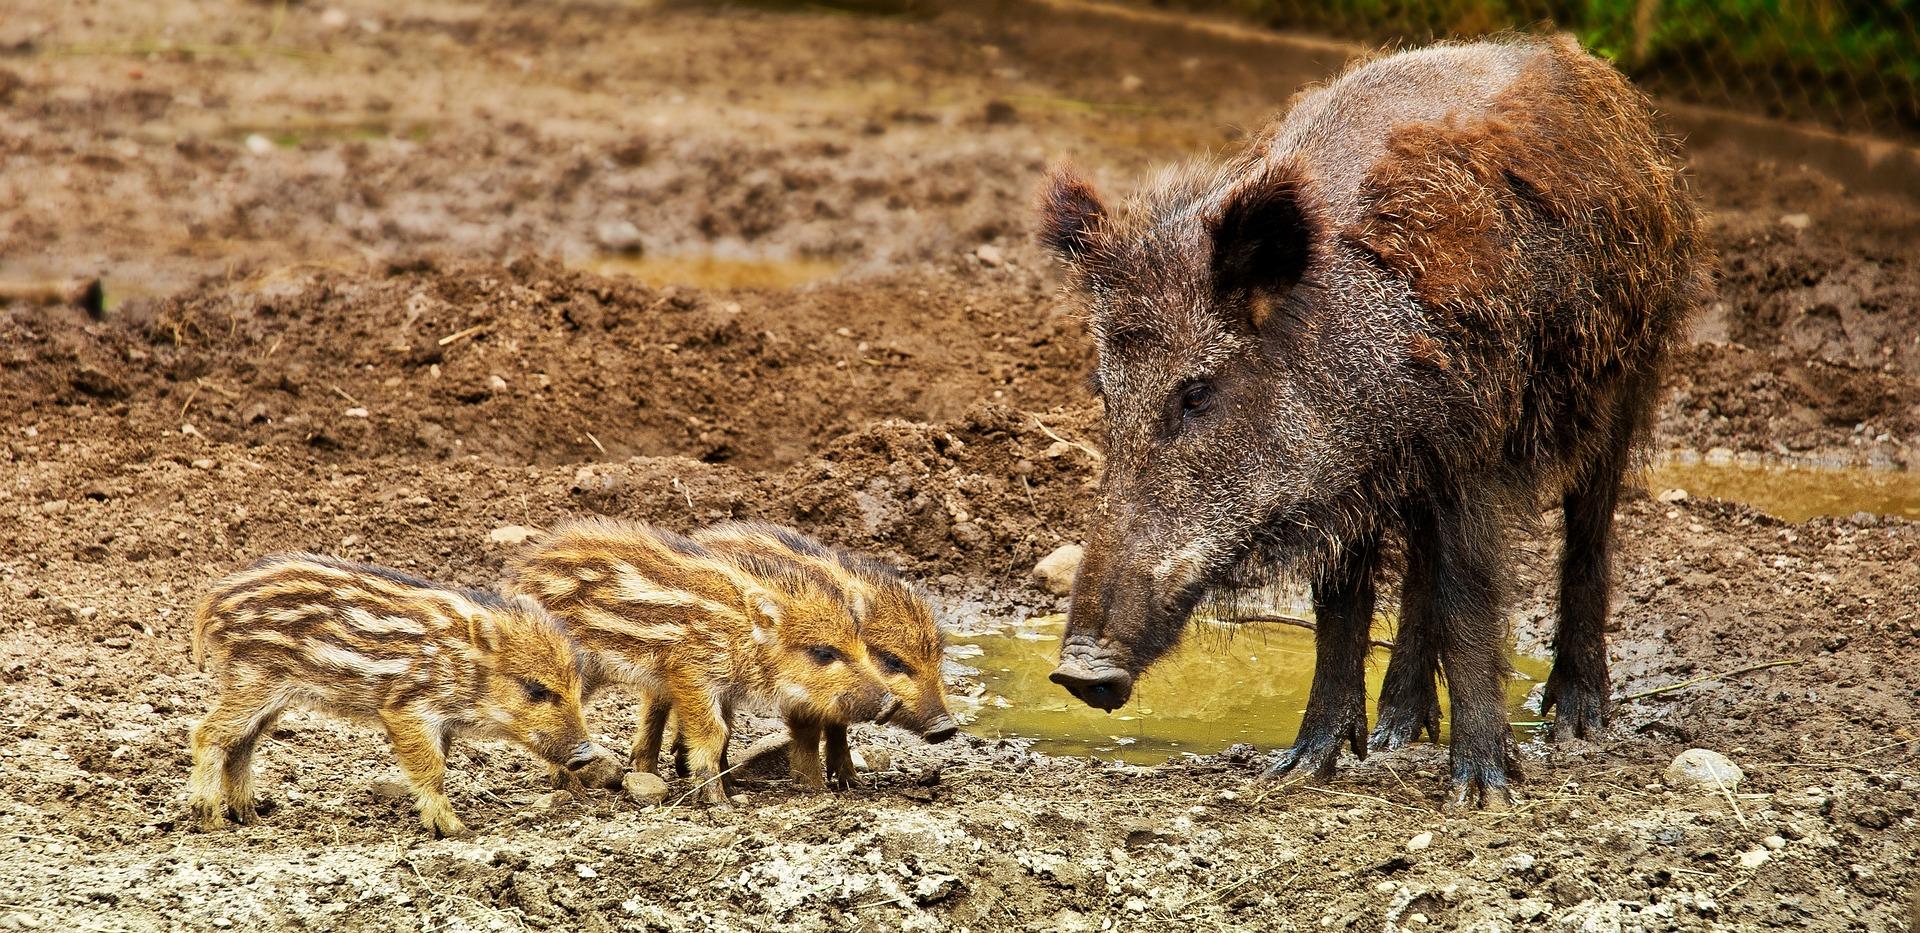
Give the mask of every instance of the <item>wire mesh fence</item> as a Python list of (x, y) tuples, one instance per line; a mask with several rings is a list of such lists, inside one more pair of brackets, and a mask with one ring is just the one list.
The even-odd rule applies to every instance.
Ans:
[(1233, 10), (1275, 28), (1321, 33), (1373, 44), (1418, 44), (1449, 37), (1470, 37), (1511, 29), (1552, 29), (1573, 32), (1591, 49), (1608, 57), (1651, 91), (1669, 99), (1717, 106), (1914, 142), (1920, 134), (1920, 0), (1188, 0), (1172, 2), (1192, 9)]

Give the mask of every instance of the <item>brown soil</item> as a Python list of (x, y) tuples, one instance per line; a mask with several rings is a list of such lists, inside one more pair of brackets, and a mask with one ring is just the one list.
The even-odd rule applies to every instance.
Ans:
[[(1025, 582), (1034, 560), (1080, 535), (1101, 414), (1084, 386), (1089, 342), (1055, 294), (1057, 274), (1027, 239), (1028, 197), (1046, 163), (1067, 154), (1116, 192), (1154, 165), (1221, 145), (1337, 62), (1000, 3), (896, 15), (614, 3), (287, 4), (26, 0), (0, 22), (0, 278), (64, 280), (104, 274), (115, 302), (104, 319), (18, 301), (0, 307), (0, 512), (14, 522), (0, 544), (0, 662), (8, 751), (0, 760), (0, 927), (389, 929), (1097, 928), (1162, 924), (1216, 928), (1896, 929), (1917, 876), (1915, 710), (1920, 691), (1920, 525), (1866, 517), (1787, 524), (1733, 503), (1637, 497), (1623, 506), (1614, 656), (1620, 723), (1602, 742), (1530, 749), (1521, 806), (1507, 814), (1437, 815), (1444, 750), (1425, 745), (1351, 766), (1324, 789), (1253, 784), (1263, 756), (1244, 749), (1152, 769), (1044, 756), (973, 738), (933, 748), (880, 728), (855, 739), (892, 757), (865, 788), (827, 798), (752, 780), (748, 808), (640, 808), (611, 795), (542, 810), (533, 760), (505, 746), (456, 750), (451, 795), (478, 839), (431, 842), (382, 786), (397, 772), (369, 729), (291, 716), (261, 754), (260, 781), (277, 806), (260, 826), (205, 836), (182, 825), (185, 732), (207, 706), (210, 681), (187, 662), (187, 604), (217, 575), (274, 549), (321, 549), (473, 585), (495, 579), (505, 555), (487, 532), (599, 511), (685, 528), (729, 516), (774, 519), (895, 559), (939, 595), (946, 624), (973, 630), (1060, 605)], [(1713, 213), (1724, 278), (1661, 416), (1657, 445), (1909, 468), (1920, 451), (1920, 206), (1728, 144), (1695, 149), (1695, 178)], [(629, 221), (646, 252), (833, 264), (839, 275), (792, 289), (693, 288), (581, 271)], [(1733, 798), (1665, 784), (1666, 763), (1694, 745), (1729, 754), (1748, 774)], [(1514, 620), (1522, 649), (1545, 650), (1552, 523), (1528, 547), (1535, 583)], [(623, 703), (598, 703), (596, 729), (621, 746), (635, 724)], [(1792, 661), (1642, 698), (1643, 691), (1774, 661)]]

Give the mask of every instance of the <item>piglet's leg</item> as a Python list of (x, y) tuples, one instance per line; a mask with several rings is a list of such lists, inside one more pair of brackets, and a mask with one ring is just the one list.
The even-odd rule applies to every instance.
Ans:
[(641, 729), (633, 744), (631, 767), (634, 771), (658, 775), (663, 740), (672, 708), (663, 698), (649, 695), (641, 700)]
[(788, 719), (787, 724), (791, 737), (788, 752), (790, 778), (795, 786), (813, 790), (824, 790), (826, 785), (825, 772), (820, 750), (822, 727), (817, 721), (798, 719)]
[(194, 765), (189, 781), (191, 816), (202, 830), (216, 830), (221, 824), (223, 798), (237, 822), (252, 822), (256, 816), (251, 780), (251, 755), (260, 732), (268, 727), (284, 705), (284, 700), (259, 685), (241, 679), (228, 683), (215, 707), (192, 734)]
[(225, 797), (229, 814), (236, 823), (250, 824), (258, 821), (258, 802), (253, 783), (252, 759), (261, 735), (272, 727), (282, 711), (282, 704), (276, 703), (271, 707), (260, 712), (235, 739), (227, 751), (222, 776)]
[(412, 713), (404, 710), (384, 709), (379, 715), (401, 766), (412, 788), (423, 825), (437, 837), (465, 836), (466, 830), (455, 814), (444, 792), (445, 761), (440, 734)]
[(730, 806), (724, 775), (724, 760), (729, 734), (723, 710), (695, 684), (670, 685), (680, 739), (685, 743), (692, 778), (703, 802), (718, 807)]
[(842, 789), (857, 786), (861, 783), (851, 755), (846, 724), (826, 724), (823, 729), (825, 744), (825, 759), (824, 766), (829, 784)]

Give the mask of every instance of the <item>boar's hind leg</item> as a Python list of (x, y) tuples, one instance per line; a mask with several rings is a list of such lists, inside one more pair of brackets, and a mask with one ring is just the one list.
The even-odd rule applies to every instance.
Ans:
[(454, 812), (444, 792), (445, 761), (442, 737), (419, 717), (405, 710), (382, 709), (380, 718), (400, 765), (412, 788), (422, 824), (438, 838), (465, 835), (465, 828)]
[(1379, 701), (1378, 720), (1368, 743), (1372, 750), (1390, 750), (1417, 740), (1425, 732), (1437, 743), (1441, 716), (1436, 685), (1439, 641), (1434, 628), (1432, 582), (1429, 557), (1421, 551), (1426, 542), (1409, 538), (1407, 545), (1407, 567), (1402, 586), (1398, 627)]
[(194, 731), (192, 738), (194, 765), (189, 782), (191, 815), (201, 830), (218, 829), (222, 815), (222, 802), (235, 823), (253, 823), (258, 816), (251, 778), (252, 755), (260, 734), (272, 725), (286, 704), (284, 697), (235, 683), (223, 692), (217, 705)]
[(1499, 512), (1467, 489), (1451, 501), (1438, 504), (1433, 513), (1410, 522), (1409, 535), (1427, 543), (1413, 552), (1423, 553), (1431, 583), (1433, 629), (1440, 641), (1440, 657), (1448, 687), (1453, 718), (1450, 748), (1451, 789), (1446, 807), (1502, 807), (1510, 802), (1511, 732), (1505, 708), (1505, 688), (1510, 675), (1505, 628), (1502, 568), (1505, 557), (1505, 537)]
[(1364, 668), (1375, 601), (1374, 575), (1377, 551), (1371, 540), (1349, 544), (1313, 585), (1316, 622), (1316, 667), (1301, 728), (1293, 747), (1275, 758), (1266, 775), (1274, 778), (1299, 768), (1309, 768), (1322, 779), (1332, 776), (1343, 743), (1364, 759), (1366, 727)]
[(1558, 708), (1552, 733), (1554, 739), (1597, 737), (1605, 722), (1610, 688), (1605, 640), (1612, 579), (1610, 555), (1613, 521), (1620, 485), (1633, 440), (1654, 380), (1636, 376), (1625, 383), (1610, 436), (1563, 499), (1564, 532), (1560, 592), (1560, 612), (1555, 638), (1555, 658), (1542, 700), (1542, 713)]
[(679, 740), (684, 742), (690, 771), (702, 802), (717, 807), (731, 806), (725, 779), (725, 756), (729, 737), (728, 715), (696, 687), (690, 686), (675, 690), (674, 712), (678, 723)]

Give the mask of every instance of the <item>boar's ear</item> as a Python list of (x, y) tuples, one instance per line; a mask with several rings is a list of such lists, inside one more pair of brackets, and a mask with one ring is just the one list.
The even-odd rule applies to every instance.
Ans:
[(1212, 241), (1211, 269), (1216, 295), (1246, 308), (1250, 325), (1257, 330), (1300, 280), (1309, 262), (1314, 224), (1302, 206), (1300, 181), (1292, 172), (1269, 169), (1229, 193), (1206, 225)]
[(1063, 165), (1053, 171), (1047, 180), (1041, 195), (1040, 222), (1037, 238), (1040, 244), (1068, 262), (1077, 262), (1090, 251), (1093, 239), (1105, 217), (1105, 209), (1090, 184), (1069, 166)]

